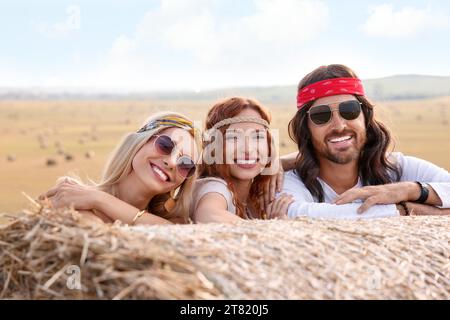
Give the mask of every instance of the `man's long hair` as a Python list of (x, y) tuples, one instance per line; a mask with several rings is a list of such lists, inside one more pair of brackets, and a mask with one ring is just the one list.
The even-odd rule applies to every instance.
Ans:
[[(387, 128), (381, 123), (374, 118), (374, 107), (365, 96), (356, 95), (357, 100), (362, 103), (362, 108), (365, 118), (367, 140), (360, 154), (358, 162), (359, 174), (363, 185), (378, 185), (391, 183), (395, 181), (399, 181), (401, 176), (401, 169), (389, 161), (387, 151), (391, 144), (392, 138)], [(324, 192), (321, 185), (317, 179), (319, 175), (319, 163), (313, 145), (310, 131), (308, 127), (308, 116), (307, 112), (315, 101), (311, 101), (301, 108), (296, 114), (289, 124), (289, 135), (293, 141), (297, 144), (299, 152), (295, 167), (296, 173), (302, 180), (306, 187), (319, 202), (324, 202)], [(318, 68), (304, 77), (300, 82), (298, 86), (298, 91), (311, 84), (328, 79), (345, 77), (350, 78), (357, 78), (356, 74), (349, 68), (343, 65), (335, 64)]]

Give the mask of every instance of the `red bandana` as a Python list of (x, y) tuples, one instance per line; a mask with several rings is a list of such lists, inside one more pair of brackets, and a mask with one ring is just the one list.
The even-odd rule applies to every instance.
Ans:
[(323, 97), (344, 94), (351, 94), (365, 96), (363, 85), (361, 80), (357, 78), (333, 78), (317, 82), (307, 86), (299, 91), (297, 97), (297, 106), (299, 110), (307, 103)]

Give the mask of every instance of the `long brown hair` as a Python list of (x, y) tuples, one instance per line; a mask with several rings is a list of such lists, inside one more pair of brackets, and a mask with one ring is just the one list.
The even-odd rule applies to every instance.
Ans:
[[(386, 126), (374, 118), (374, 106), (365, 96), (355, 95), (356, 99), (361, 102), (365, 120), (367, 140), (362, 150), (358, 161), (359, 173), (363, 185), (377, 185), (390, 183), (400, 180), (401, 173), (401, 169), (389, 161), (387, 157), (387, 151), (391, 144), (392, 140), (391, 136)], [(307, 112), (314, 102), (313, 100), (302, 107), (296, 114), (289, 124), (289, 135), (293, 141), (297, 144), (299, 152), (296, 164), (296, 174), (300, 177), (307, 188), (316, 199), (320, 202), (324, 202), (324, 192), (317, 178), (319, 175), (319, 163), (312, 142), (311, 135), (308, 125), (308, 116)], [(337, 64), (323, 66), (316, 69), (304, 77), (300, 82), (298, 86), (298, 91), (309, 85), (327, 79), (346, 77), (351, 78), (357, 78), (357, 75), (351, 69), (346, 66)]]
[[(240, 97), (234, 97), (216, 103), (209, 111), (207, 117), (205, 125), (205, 131), (209, 130), (217, 123), (225, 119), (232, 118), (236, 116), (245, 109), (250, 109), (254, 110), (260, 114), (261, 118), (270, 123), (271, 119), (271, 114), (261, 104), (254, 100)], [(228, 164), (215, 163), (208, 165), (203, 163), (200, 167), (200, 177), (215, 177), (220, 178), (226, 181), (227, 185), (233, 196), (233, 202), (236, 208), (236, 214), (242, 218), (248, 218), (243, 205), (236, 195), (236, 191)], [(259, 175), (253, 179), (249, 194), (249, 202), (253, 208), (255, 208), (260, 219), (264, 217), (264, 208), (261, 208), (258, 200), (263, 192), (265, 185), (269, 183), (270, 175)], [(269, 130), (267, 135), (269, 151), (269, 160), (272, 154), (271, 136)], [(218, 129), (224, 137), (229, 124)], [(203, 146), (205, 151), (209, 144), (214, 143), (214, 141), (205, 141)], [(270, 161), (266, 166), (270, 167)]]

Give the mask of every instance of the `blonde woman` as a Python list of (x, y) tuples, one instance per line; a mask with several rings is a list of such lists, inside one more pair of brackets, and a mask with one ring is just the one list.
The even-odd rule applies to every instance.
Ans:
[(111, 222), (119, 220), (127, 224), (153, 224), (186, 223), (188, 219), (188, 215), (194, 180), (196, 179), (196, 166), (201, 158), (201, 135), (189, 119), (178, 113), (168, 112), (154, 115), (136, 132), (128, 133), (112, 154), (104, 169), (101, 180), (98, 184), (90, 185), (84, 184), (80, 181), (69, 177), (60, 178), (58, 184), (40, 197), (40, 199), (48, 198), (55, 207), (64, 207), (73, 205), (76, 210), (88, 215), (97, 217), (106, 222)]

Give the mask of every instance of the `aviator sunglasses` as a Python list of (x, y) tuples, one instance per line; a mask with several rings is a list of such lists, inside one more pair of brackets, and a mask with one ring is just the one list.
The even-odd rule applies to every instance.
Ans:
[[(156, 135), (154, 141), (154, 147), (156, 148), (157, 152), (164, 156), (171, 155), (174, 150), (176, 146), (175, 142), (167, 135)], [(184, 178), (189, 178), (195, 173), (196, 169), (196, 165), (190, 157), (183, 155), (177, 159), (177, 170), (180, 175)]]
[(317, 125), (322, 125), (326, 124), (332, 120), (333, 111), (339, 111), (339, 116), (346, 120), (352, 120), (357, 119), (361, 112), (361, 102), (354, 100), (350, 100), (339, 103), (337, 110), (333, 110), (330, 105), (318, 105), (310, 108), (307, 112), (312, 122)]

